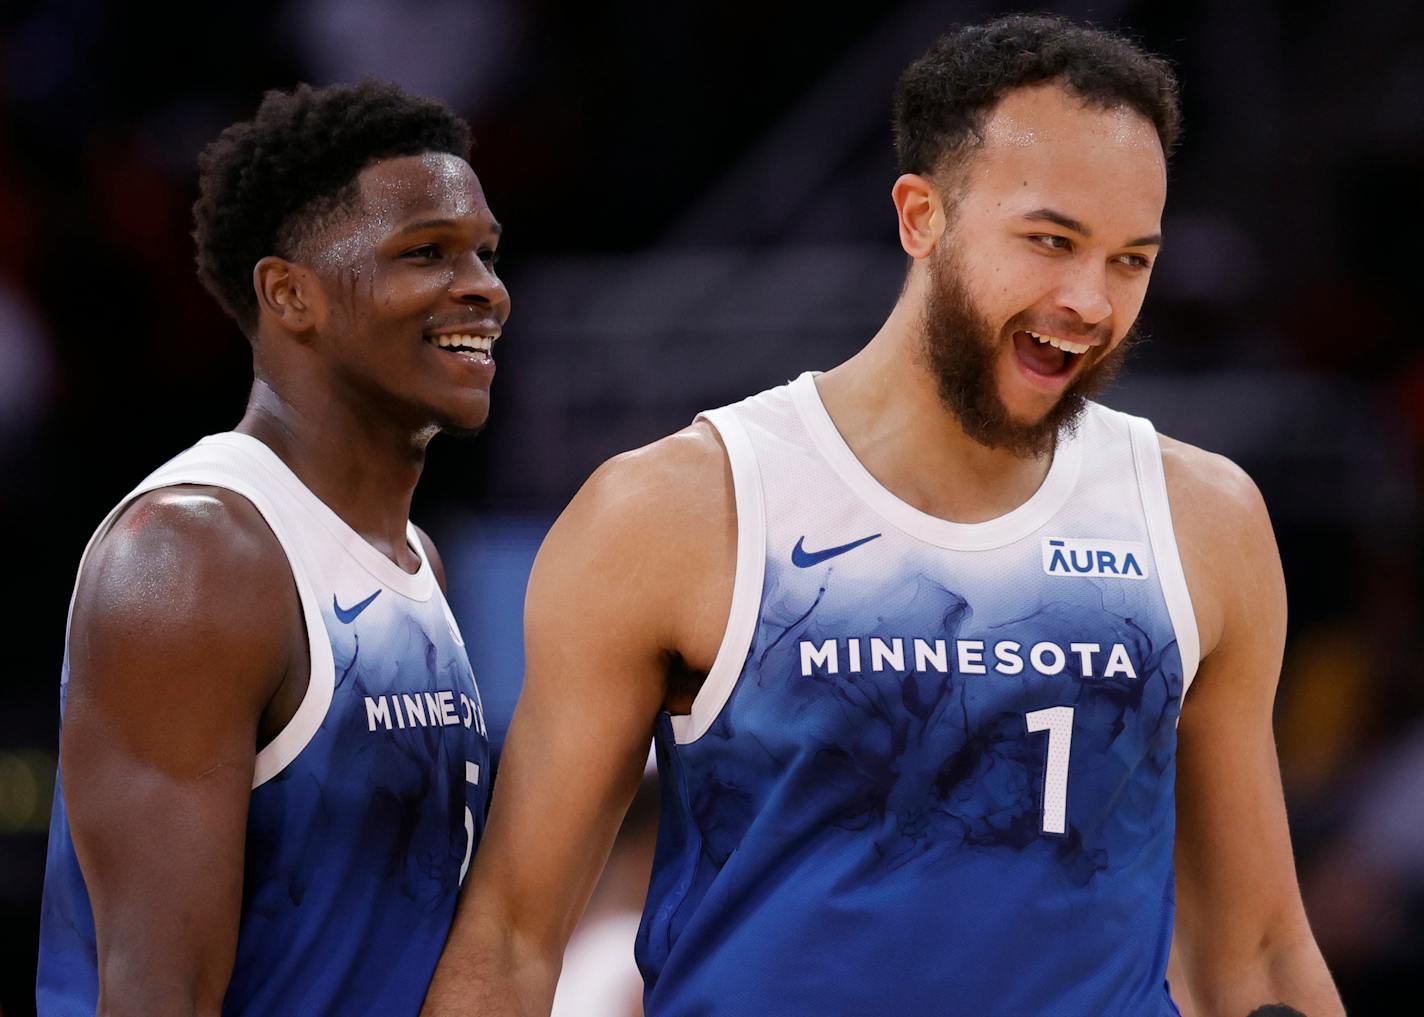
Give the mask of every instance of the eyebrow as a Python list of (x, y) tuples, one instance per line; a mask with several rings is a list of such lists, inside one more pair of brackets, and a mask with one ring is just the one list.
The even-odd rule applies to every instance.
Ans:
[[(1032, 222), (1048, 222), (1077, 233), (1085, 237), (1091, 237), (1092, 231), (1084, 224), (1064, 214), (1048, 208), (1041, 208), (1026, 213), (1020, 218)], [(1125, 247), (1162, 246), (1162, 236), (1160, 232), (1136, 238), (1123, 245)]]
[[(399, 236), (420, 231), (425, 229), (444, 228), (454, 228), (460, 225), (459, 221), (449, 218), (436, 218), (417, 221), (408, 225), (399, 230)], [(497, 236), (502, 235), (502, 225), (496, 221), (492, 221), (488, 227), (490, 232)]]

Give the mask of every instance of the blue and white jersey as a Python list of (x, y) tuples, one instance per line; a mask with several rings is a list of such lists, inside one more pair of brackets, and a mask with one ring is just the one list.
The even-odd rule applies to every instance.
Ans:
[(649, 1017), (839, 1014), (1108, 1017), (1176, 1014), (1164, 981), (1173, 922), (1174, 761), (1179, 707), (1199, 658), (1196, 626), (1172, 531), (1158, 440), (1149, 422), (1091, 404), (1074, 434), (1061, 439), (1041, 489), (1013, 512), (981, 524), (957, 524), (922, 513), (880, 486), (841, 439), (809, 375), (704, 417), (718, 429), (730, 460), (739, 525), (734, 593), (724, 640), (689, 715), (658, 719), (657, 748), (664, 798), (658, 850), (637, 946)]
[[(256, 506), (286, 552), (305, 619), (311, 663), (307, 691), (290, 723), (257, 754), (248, 818), (243, 894), (235, 962), (223, 1009), (224, 1016), (416, 1015), (451, 925), (459, 887), (484, 825), (488, 778), (488, 746), (482, 706), (462, 640), (413, 525), (407, 535), (421, 562), (416, 574), (407, 573), (365, 541), (307, 488), (265, 444), (241, 433), (207, 437), (151, 475), (110, 514), (90, 541), (90, 550), (124, 506), (144, 491), (181, 484), (211, 485), (237, 492)], [(93, 913), (68, 826), (61, 775), (55, 795), (44, 890), (37, 990), (40, 1017), (93, 1017), (98, 997)], [(69, 671), (67, 651), (61, 686), (62, 711)]]

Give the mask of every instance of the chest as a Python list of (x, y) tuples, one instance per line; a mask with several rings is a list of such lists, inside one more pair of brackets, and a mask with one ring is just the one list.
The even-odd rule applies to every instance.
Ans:
[(756, 633), (729, 717), (731, 723), (784, 758), (829, 747), (865, 768), (938, 768), (967, 751), (982, 761), (1002, 749), (1016, 751), (1054, 709), (1128, 751), (1139, 751), (1173, 723), (1181, 688), (1181, 663), (1161, 590), (1150, 577), (1096, 574), (1079, 548), (1079, 570), (1062, 572), (1034, 542), (995, 554), (926, 553), (895, 548), (888, 543), (879, 556), (820, 570), (769, 560)]
[(331, 647), (334, 676), (332, 700), (317, 736), (308, 749), (308, 763), (326, 785), (328, 799), (341, 799), (352, 812), (368, 809), (373, 800), (384, 800), (388, 808), (415, 811), (447, 802), (457, 818), (466, 795), (467, 771), (476, 777), (472, 785), (488, 782), (488, 739), (480, 694), (462, 641), (442, 602), (408, 602), (383, 591), (358, 611), (337, 597), (323, 617)]

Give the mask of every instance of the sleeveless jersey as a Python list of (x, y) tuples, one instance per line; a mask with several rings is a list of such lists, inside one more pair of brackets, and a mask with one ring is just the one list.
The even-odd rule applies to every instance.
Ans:
[(1158, 440), (1150, 423), (1091, 403), (1074, 432), (1061, 437), (1043, 485), (1020, 507), (987, 523), (957, 524), (922, 513), (881, 486), (850, 452), (806, 373), (790, 384), (707, 414), (728, 452), (735, 491), (738, 543), (733, 597), (724, 640), (688, 716), (660, 716), (656, 740), (664, 800), (659, 842), (637, 946), (649, 1017), (840, 1014), (1105, 1017), (1177, 1014), (1164, 982), (1173, 918), (1174, 766), (1177, 716), (1198, 656), (1196, 626), (1173, 535)]
[[(143, 492), (179, 484), (211, 485), (241, 494), (258, 509), (286, 553), (305, 619), (310, 659), (309, 686), (291, 722), (257, 754), (247, 823), (243, 891), (235, 961), (222, 1012), (227, 1017), (322, 1017), (326, 1015), (417, 1015), (452, 920), (458, 890), (483, 827), (488, 779), (488, 747), (481, 702), (458, 629), (413, 526), (407, 540), (420, 556), (419, 572), (410, 575), (370, 545), (309, 490), (263, 442), (236, 432), (209, 436), (153, 473), (113, 510), (91, 540), (84, 558), (124, 507)], [(55, 794), (44, 889), (37, 990), (40, 1017), (93, 1017), (98, 991), (94, 918), (68, 826), (61, 771)], [(61, 713), (70, 672), (67, 649), (61, 685)]]

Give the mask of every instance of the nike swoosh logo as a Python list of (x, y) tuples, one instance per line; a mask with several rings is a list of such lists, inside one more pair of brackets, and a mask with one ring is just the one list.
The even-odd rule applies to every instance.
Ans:
[(804, 536), (799, 539), (792, 551), (791, 558), (794, 565), (800, 568), (809, 568), (836, 556), (840, 555), (882, 536), (883, 534), (877, 533), (846, 544), (814, 552), (807, 552), (804, 548)]
[(380, 595), (380, 588), (365, 599), (348, 609), (343, 609), (339, 604), (333, 595), (333, 608), (338, 619), (345, 624), (350, 624)]

